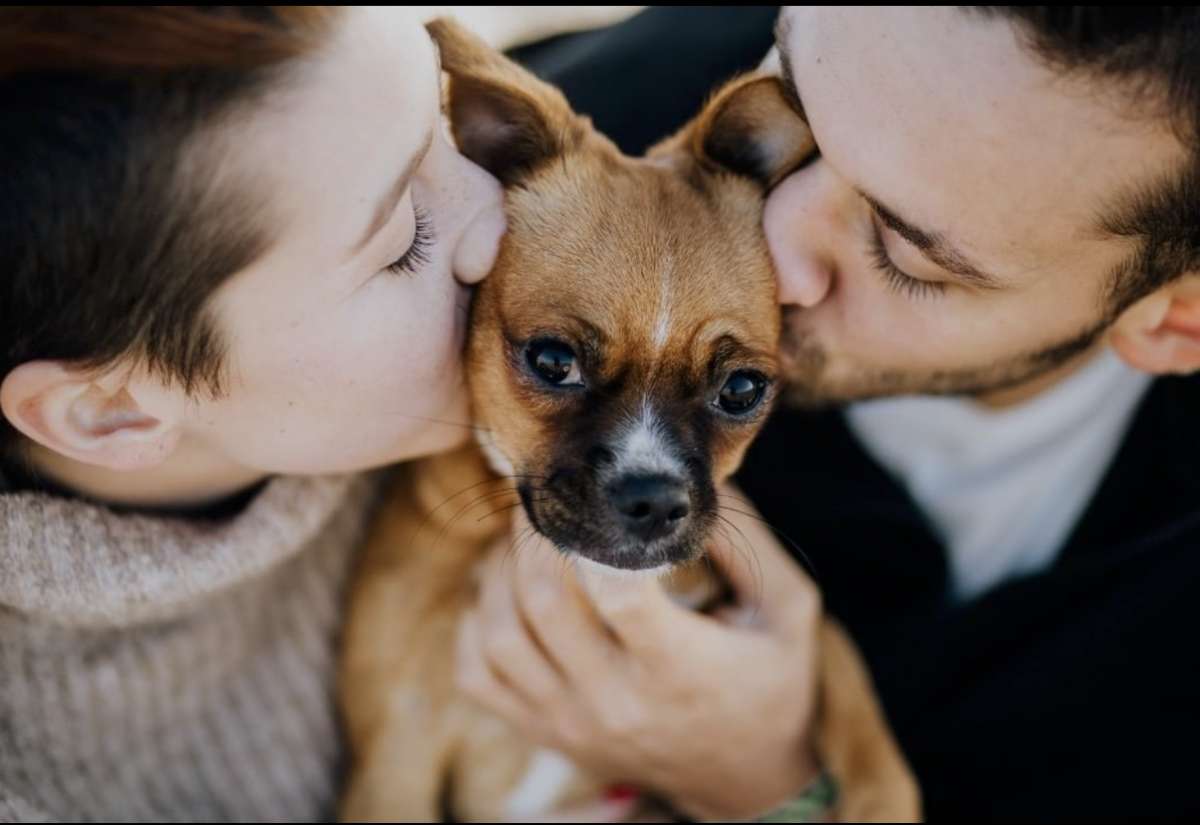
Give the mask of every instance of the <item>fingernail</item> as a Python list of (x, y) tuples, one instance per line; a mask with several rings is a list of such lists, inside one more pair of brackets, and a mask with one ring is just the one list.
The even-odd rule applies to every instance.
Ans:
[(613, 803), (630, 801), (637, 797), (639, 793), (637, 789), (630, 785), (615, 785), (610, 787), (604, 792), (605, 800)]

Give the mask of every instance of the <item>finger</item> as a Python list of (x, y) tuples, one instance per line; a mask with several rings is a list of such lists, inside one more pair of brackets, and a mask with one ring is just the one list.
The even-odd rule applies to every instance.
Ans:
[(578, 578), (594, 611), (624, 649), (639, 657), (657, 655), (674, 638), (672, 634), (693, 614), (671, 600), (661, 580), (666, 571), (652, 572), (616, 570), (581, 558), (576, 563)]
[[(538, 620), (532, 624), (566, 671), (568, 658), (579, 660), (594, 652), (604, 653), (614, 645), (640, 656), (657, 656), (668, 641), (663, 634), (678, 629), (680, 616), (693, 614), (672, 602), (660, 582), (666, 571), (649, 572), (621, 570), (597, 563), (578, 555), (565, 556), (541, 535), (524, 547), (519, 557), (522, 604), (546, 616), (546, 621)], [(611, 657), (581, 661), (581, 667), (591, 671), (611, 665)], [(550, 586), (565, 579), (571, 583), (565, 592)], [(577, 633), (590, 640), (586, 645), (574, 644)], [(566, 603), (577, 600), (584, 608), (570, 609)], [(571, 677), (575, 682), (586, 675), (577, 673)], [(551, 618), (557, 615), (564, 621), (552, 622)], [(529, 522), (521, 520), (518, 528)]]
[(541, 647), (574, 689), (591, 688), (615, 664), (619, 650), (611, 633), (587, 600), (570, 566), (555, 547), (540, 537), (523, 546), (513, 566), (513, 592), (527, 627), (535, 634)]
[(456, 686), (462, 693), (488, 710), (502, 717), (520, 729), (529, 732), (537, 729), (536, 715), (528, 703), (492, 670), (482, 650), (478, 615), (472, 611), (463, 616), (456, 640), (455, 661), (456, 669), (455, 676)]
[(761, 625), (761, 615), (753, 606), (741, 604), (743, 605), (726, 605), (720, 607), (711, 613), (712, 618), (728, 626), (754, 629)]
[(564, 680), (553, 659), (542, 647), (535, 632), (529, 627), (516, 602), (513, 577), (514, 567), (510, 564), (494, 564), (485, 569), (480, 591), (478, 618), (483, 654), (491, 668), (524, 697), (531, 706), (543, 705), (558, 698), (566, 688)]

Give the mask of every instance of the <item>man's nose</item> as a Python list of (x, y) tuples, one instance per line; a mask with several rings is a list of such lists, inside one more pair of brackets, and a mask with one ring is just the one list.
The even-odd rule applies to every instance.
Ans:
[(782, 304), (812, 308), (826, 298), (833, 288), (836, 263), (833, 251), (839, 223), (833, 212), (837, 207), (831, 191), (832, 180), (822, 179), (821, 171), (808, 166), (793, 174), (778, 185), (768, 198), (764, 212), (764, 230), (778, 278), (779, 299)]

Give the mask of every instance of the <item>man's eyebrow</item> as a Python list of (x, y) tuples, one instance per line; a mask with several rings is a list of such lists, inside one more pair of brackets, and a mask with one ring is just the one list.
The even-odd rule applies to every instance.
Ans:
[(940, 234), (919, 229), (901, 218), (892, 210), (882, 205), (877, 199), (860, 190), (855, 190), (868, 203), (881, 221), (915, 247), (930, 261), (941, 268), (958, 276), (971, 285), (983, 289), (993, 290), (1002, 288), (1002, 281), (974, 264)]
[(408, 187), (415, 171), (429, 150), (433, 139), (433, 132), (431, 131), (420, 148), (410, 159), (392, 185), (385, 193), (376, 206), (370, 223), (358, 242), (351, 249), (350, 256), (358, 254), (387, 222), (393, 213)]
[[(945, 270), (955, 274), (973, 286), (989, 290), (1002, 288), (1002, 281), (973, 263), (938, 233), (921, 230), (899, 217), (894, 210), (887, 208), (877, 199), (860, 189), (854, 190), (868, 203), (882, 222), (913, 245), (930, 261)], [(797, 86), (789, 53), (786, 46), (791, 30), (791, 21), (781, 12), (774, 27), (775, 47), (778, 54), (782, 77), (786, 90), (791, 96), (798, 112), (803, 119), (808, 122)]]

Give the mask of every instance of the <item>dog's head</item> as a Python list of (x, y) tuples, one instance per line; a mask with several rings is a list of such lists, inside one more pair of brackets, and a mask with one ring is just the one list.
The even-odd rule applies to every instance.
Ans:
[(779, 317), (773, 273), (760, 221), (766, 189), (813, 153), (812, 137), (776, 79), (763, 76), (742, 78), (721, 90), (694, 121), (642, 158), (626, 158), (558, 93), (455, 24), (442, 20), (429, 25), (448, 77), (447, 98), (452, 128), (460, 150), (505, 184), (508, 227), (495, 268), (474, 297), (467, 368), (482, 440), (495, 469), (513, 476), (532, 524), (562, 549), (619, 569), (649, 569), (693, 559), (700, 554), (718, 513), (715, 483), (731, 474), (766, 416), (774, 394)]

